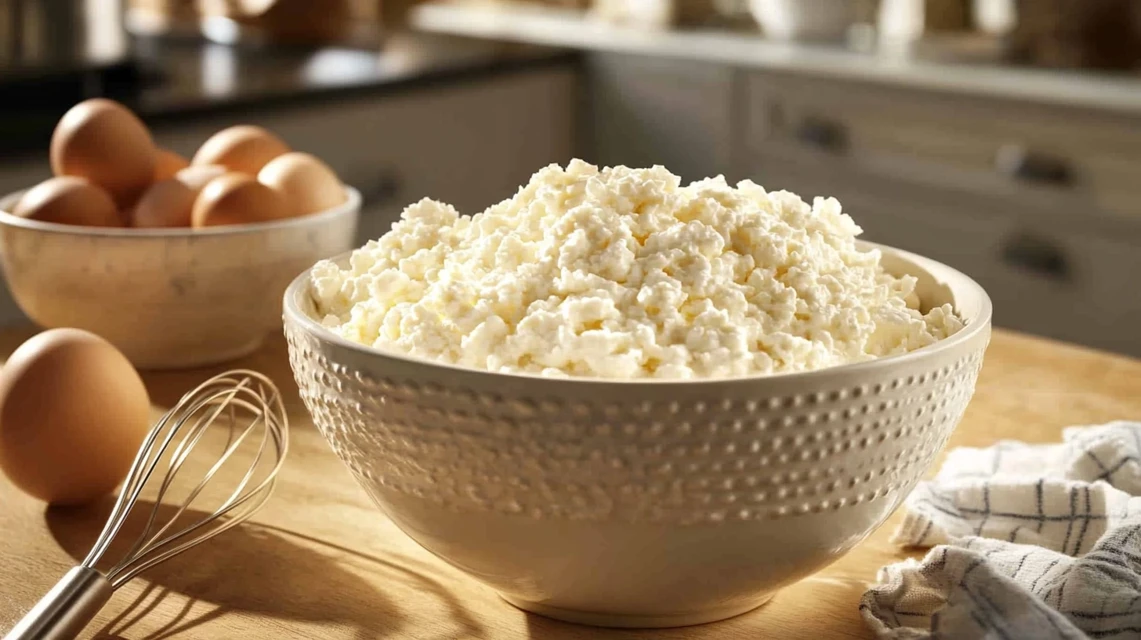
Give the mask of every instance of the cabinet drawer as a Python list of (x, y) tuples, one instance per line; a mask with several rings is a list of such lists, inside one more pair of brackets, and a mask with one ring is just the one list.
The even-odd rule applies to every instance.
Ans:
[(1107, 350), (1141, 356), (1141, 332), (1137, 331), (1134, 320), (1141, 311), (1136, 285), (1131, 282), (1141, 268), (1141, 255), (1130, 246), (1070, 229), (1029, 229), (1024, 226), (1010, 225), (987, 245), (992, 262), (987, 269), (988, 275), (982, 283), (995, 300), (996, 323), (1025, 331)]
[(824, 81), (765, 74), (748, 79), (750, 149), (797, 148), (819, 155), (838, 157), (892, 178), (973, 191), (993, 197), (1063, 200), (1086, 212), (1093, 208), (1109, 214), (1141, 215), (1141, 183), (1135, 179), (1135, 159), (1141, 156), (1141, 129), (1135, 121), (1025, 104), (944, 95), (864, 84)]
[(790, 161), (787, 156), (761, 154), (751, 178), (771, 190), (784, 189), (797, 192), (808, 201), (815, 196), (835, 196), (863, 229), (865, 239), (912, 251), (951, 265), (979, 281), (995, 303), (995, 325), (1095, 347), (1141, 356), (1141, 335), (1128, 320), (1141, 314), (1141, 297), (1130, 282), (1134, 274), (1141, 273), (1141, 253), (1127, 243), (1090, 233), (1077, 224), (1065, 226), (1045, 225), (1028, 212), (996, 209), (983, 199), (880, 179), (868, 174), (834, 170), (834, 164)]
[(986, 241), (1000, 233), (1002, 218), (983, 214), (975, 207), (962, 206), (961, 200), (940, 198), (935, 192), (897, 185), (865, 175), (835, 170), (832, 165), (797, 160), (776, 154), (762, 156), (749, 177), (769, 190), (788, 190), (796, 193), (810, 203), (814, 197), (835, 197), (864, 231), (860, 238), (921, 254), (959, 269), (981, 282), (988, 275), (981, 270), (992, 262)]

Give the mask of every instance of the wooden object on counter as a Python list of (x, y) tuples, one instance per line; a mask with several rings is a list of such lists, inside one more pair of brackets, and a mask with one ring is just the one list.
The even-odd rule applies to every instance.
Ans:
[[(719, 15), (715, 0), (652, 0), (644, 2), (631, 2), (627, 0), (591, 0), (590, 8), (587, 14), (590, 18), (609, 23), (627, 26), (634, 29), (651, 30), (663, 29), (671, 27), (692, 27), (710, 23)], [(554, 0), (545, 0), (544, 4), (552, 4)], [(568, 3), (561, 6), (574, 6)]]
[(960, 36), (968, 33), (971, 26), (970, 13), (967, 0), (882, 0), (879, 5), (878, 28), (881, 47), (907, 48), (930, 39), (945, 40), (950, 36)]
[(1136, 68), (1141, 61), (1141, 4), (1131, 0), (1018, 0), (1018, 22), (1011, 35), (1015, 59), (1021, 62), (1048, 67), (1072, 69), (1127, 70)]
[(219, 0), (125, 0), (125, 24), (127, 29), (136, 35), (197, 37), (203, 33), (202, 23), (218, 19), (233, 20), (236, 30), (244, 30), (243, 38), (279, 44), (323, 44), (340, 42), (350, 38), (350, 32), (361, 32), (376, 28), (378, 21), (378, 6), (380, 0)]
[[(291, 425), (291, 451), (274, 497), (253, 521), (161, 566), (116, 594), (84, 636), (130, 639), (172, 635), (179, 638), (451, 638), (583, 640), (591, 639), (744, 640), (758, 637), (828, 639), (873, 638), (858, 613), (858, 602), (880, 566), (908, 557), (887, 543), (899, 513), (846, 557), (817, 574), (778, 593), (770, 604), (740, 617), (709, 625), (652, 631), (608, 630), (570, 625), (523, 613), (415, 545), (371, 503), (313, 426), (296, 395), (281, 338), (258, 353), (235, 364), (268, 373), (286, 393)], [(1059, 440), (1062, 427), (1141, 416), (1141, 361), (996, 330), (971, 407), (948, 446), (985, 446), (1003, 438), (1043, 442)], [(0, 551), (0, 633), (4, 632), (84, 553), (100, 529), (109, 504), (82, 510), (46, 509), (0, 477), (0, 527), (7, 541)], [(156, 414), (216, 369), (145, 374)], [(0, 331), (0, 354), (8, 355), (32, 330)]]
[(317, 3), (310, 0), (240, 0), (239, 22), (258, 28), (273, 42), (293, 44), (326, 43), (341, 40), (347, 33), (351, 19), (350, 7), (346, 0), (323, 0)]
[(197, 24), (198, 13), (195, 0), (127, 0), (124, 7), (125, 27), (135, 35), (162, 35), (174, 32), (184, 32), (193, 28)]
[(960, 33), (969, 31), (972, 26), (968, 0), (881, 0), (878, 9), (878, 27), (881, 38), (906, 41), (920, 39), (930, 34)]
[(383, 31), (405, 30), (408, 26), (410, 13), (417, 3), (417, 0), (379, 0), (379, 5), (377, 10), (378, 22)]
[(312, 46), (330, 44), (348, 44), (369, 36), (376, 26), (375, 7), (362, 1), (340, 0), (323, 0), (316, 2), (309, 0), (196, 0), (203, 34), (210, 39), (230, 44), (238, 43)]

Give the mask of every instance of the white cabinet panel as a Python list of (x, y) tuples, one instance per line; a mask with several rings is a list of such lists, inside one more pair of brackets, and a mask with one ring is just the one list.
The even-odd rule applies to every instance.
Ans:
[[(344, 180), (362, 191), (366, 201), (359, 235), (364, 240), (385, 233), (406, 205), (428, 196), (454, 205), (463, 213), (473, 213), (509, 196), (537, 169), (553, 162), (564, 163), (573, 156), (576, 78), (572, 68), (558, 68), (509, 75), (382, 96), (250, 114), (243, 121), (265, 126), (282, 136), (292, 147), (324, 158)], [(211, 132), (235, 121), (230, 118), (155, 133), (160, 142), (188, 154)]]
[(688, 181), (720, 174), (732, 175), (734, 123), (734, 71), (726, 66), (669, 59), (613, 54), (589, 54), (586, 67), (590, 147), (586, 158), (599, 164), (644, 167), (661, 164)]
[(995, 300), (997, 321), (1024, 331), (1141, 357), (1141, 333), (1137, 329), (1136, 319), (1141, 315), (1141, 302), (1136, 277), (1141, 271), (1141, 252), (1131, 245), (1088, 234), (1077, 228), (1036, 228), (1032, 225), (1011, 223), (1003, 234), (995, 237), (987, 246), (992, 259), (985, 285)]
[[(295, 149), (314, 154), (328, 162), (346, 182), (361, 190), (367, 200), (358, 234), (361, 242), (385, 233), (406, 205), (428, 196), (454, 205), (463, 213), (473, 213), (510, 196), (538, 169), (549, 163), (565, 163), (574, 155), (577, 73), (569, 66), (519, 72), (393, 93), (301, 106), (292, 106), (171, 123), (159, 123), (153, 128), (157, 143), (189, 157), (206, 138), (223, 127), (239, 123), (265, 126), (280, 135)], [(0, 166), (0, 192), (7, 193), (33, 184), (51, 175), (45, 157)], [(4, 286), (0, 291), (0, 325), (24, 320)]]
[(48, 158), (48, 153), (46, 148), (42, 154), (32, 155), (11, 160), (0, 164), (0, 194), (6, 195), (23, 190), (51, 177), (51, 170)]
[(964, 186), (995, 199), (1038, 201), (1064, 201), (1076, 206), (1084, 205), (1086, 212), (1141, 218), (1141, 184), (1134, 179), (1136, 162), (1141, 155), (1141, 131), (1136, 120), (1105, 114), (888, 87), (870, 83), (825, 81), (777, 74), (751, 73), (744, 89), (749, 104), (745, 145), (756, 152), (777, 145), (793, 145), (844, 160), (855, 167), (874, 168), (883, 176), (927, 185)]
[(862, 238), (914, 252), (946, 263), (981, 281), (988, 276), (987, 270), (993, 261), (988, 241), (1000, 232), (1003, 220), (972, 210), (958, 207), (954, 200), (943, 200), (935, 192), (901, 189), (886, 182), (836, 171), (827, 163), (800, 162), (786, 156), (760, 156), (750, 178), (770, 190), (788, 190), (796, 193), (810, 203), (814, 197), (835, 197), (864, 230)]
[[(42, 154), (10, 159), (0, 164), (0, 195), (5, 196), (15, 192), (24, 190), (50, 177), (51, 172), (46, 149)], [(24, 316), (17, 306), (6, 286), (0, 286), (0, 326), (12, 324), (25, 321)]]
[(1089, 232), (1077, 221), (1071, 225), (1045, 224), (1030, 211), (997, 208), (985, 199), (892, 182), (852, 171), (838, 171), (830, 162), (798, 162), (787, 156), (762, 154), (754, 166), (753, 179), (770, 190), (785, 189), (798, 193), (810, 201), (813, 196), (836, 196), (865, 231), (863, 238), (918, 253), (951, 265), (973, 277), (985, 288), (995, 304), (995, 325), (1141, 357), (1141, 336), (1133, 319), (1141, 316), (1141, 297), (1135, 275), (1141, 272), (1141, 252), (1125, 238), (1118, 240)]
[(1141, 130), (1135, 121), (1092, 112), (1067, 111), (1030, 104), (945, 95), (857, 82), (828, 82), (779, 74), (757, 73), (748, 75), (743, 93), (746, 128), (738, 146), (756, 180), (770, 188), (788, 188), (804, 195), (836, 195), (866, 231), (866, 238), (925, 254), (956, 267), (976, 278), (993, 297), (996, 325), (1092, 346), (1141, 356), (1141, 336), (1131, 319), (1141, 314), (1141, 294), (1132, 283), (1141, 266), (1141, 183), (1134, 178), (1136, 159), (1141, 157)]

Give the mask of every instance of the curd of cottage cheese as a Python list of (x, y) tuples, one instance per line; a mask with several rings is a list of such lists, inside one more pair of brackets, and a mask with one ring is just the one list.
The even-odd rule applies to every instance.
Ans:
[(514, 197), (470, 217), (441, 202), (425, 199), (408, 207), (389, 233), (355, 251), (344, 270), (329, 260), (318, 263), (311, 272), (312, 292), (323, 326), (348, 340), (414, 356), (498, 372), (615, 378), (708, 378), (808, 371), (911, 351), (947, 337), (964, 326), (948, 304), (920, 313), (913, 276), (895, 277), (882, 271), (879, 251), (857, 251), (855, 240), (861, 230), (834, 199), (817, 198), (810, 206), (793, 193), (767, 190), (748, 180), (731, 187), (721, 176), (684, 185), (666, 169), (601, 168), (576, 159), (565, 168), (553, 164), (537, 172)]

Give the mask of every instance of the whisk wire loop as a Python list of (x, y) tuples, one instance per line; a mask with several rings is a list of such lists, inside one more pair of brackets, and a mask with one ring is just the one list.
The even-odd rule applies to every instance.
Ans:
[[(54, 640), (73, 637), (80, 631), (119, 587), (145, 571), (244, 522), (264, 505), (271, 495), (289, 447), (288, 421), (281, 395), (268, 376), (249, 370), (235, 370), (213, 377), (186, 394), (148, 432), (130, 470), (106, 524), (83, 563), (73, 569), (5, 636), (5, 640)], [(223, 449), (197, 480), (191, 484), (185, 497), (172, 506), (173, 515), (167, 517), (162, 508), (181, 474), (190, 473), (188, 462), (203, 445), (205, 434), (224, 419), (229, 427)], [(96, 567), (107, 555), (136, 507), (142, 508), (140, 499), (155, 475), (161, 475), (142, 530), (129, 549), (104, 575)], [(247, 465), (229, 491), (207, 491), (208, 484), (225, 482), (219, 475), (227, 463), (236, 462), (239, 450), (254, 448)], [(185, 524), (193, 504), (207, 496), (223, 496), (218, 504)]]
[[(260, 508), (269, 497), (288, 448), (287, 420), (281, 395), (268, 377), (254, 371), (236, 370), (212, 378), (186, 394), (149, 432), (133, 465), (105, 528), (81, 566), (92, 568), (101, 561), (122, 529), (163, 459), (169, 458), (155, 497), (155, 507), (150, 510), (141, 533), (126, 554), (105, 574), (115, 588), (146, 570), (242, 522)], [(224, 449), (163, 523), (159, 523), (159, 509), (191, 455), (209, 429), (217, 424), (221, 417), (228, 422), (229, 432)], [(173, 530), (220, 471), (255, 433), (261, 431), (252, 460), (232, 489), (214, 509), (177, 531)], [(269, 466), (264, 463), (267, 458), (273, 458)]]
[[(137, 556), (149, 549), (161, 546), (172, 538), (161, 538), (189, 508), (201, 492), (249, 432), (248, 428), (239, 441), (230, 443), (217, 462), (208, 470), (195, 488), (191, 490), (176, 512), (158, 532), (152, 534), (156, 513), (152, 511), (146, 527), (127, 557)], [(159, 489), (155, 502), (161, 502), (190, 453), (198, 443), (208, 427), (214, 422), (222, 411), (224, 405), (218, 405), (211, 414), (199, 417), (192, 428), (189, 435), (181, 441), (175, 449), (168, 465), (168, 470)], [(212, 403), (220, 394), (216, 394), (214, 397), (201, 401), (189, 409), (188, 416), (194, 416), (196, 411)], [(186, 419), (185, 417), (176, 425), (175, 430), (182, 426)], [(248, 473), (252, 473), (256, 468), (252, 465)], [(239, 492), (244, 487), (244, 483), (237, 488)], [(259, 423), (256, 418), (251, 428)], [(229, 432), (233, 433), (233, 422)], [(109, 573), (116, 573), (117, 567)], [(206, 515), (203, 520), (212, 517)]]

